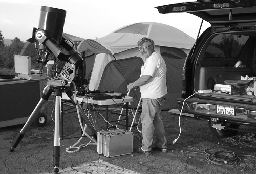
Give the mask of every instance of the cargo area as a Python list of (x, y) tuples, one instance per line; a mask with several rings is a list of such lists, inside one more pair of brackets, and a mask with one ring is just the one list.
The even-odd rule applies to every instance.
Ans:
[[(197, 58), (194, 73), (194, 86), (195, 92), (193, 96), (186, 100), (185, 108), (184, 112), (192, 113), (196, 116), (208, 119), (217, 118), (222, 123), (226, 120), (244, 124), (256, 124), (256, 109), (255, 105), (256, 101), (255, 99), (256, 91), (256, 74), (255, 70), (256, 64), (256, 50), (254, 46), (255, 44), (256, 38), (255, 34), (249, 32), (243, 33), (239, 32), (232, 33), (213, 34), (202, 49)], [(180, 99), (180, 104), (184, 100)]]
[(214, 91), (214, 84), (225, 84), (225, 80), (253, 80), (256, 74), (255, 70), (256, 62), (256, 50), (254, 46), (255, 44), (256, 38), (255, 34), (247, 33), (240, 34), (238, 31), (237, 34), (231, 33), (233, 34), (216, 34), (211, 37), (206, 45), (202, 50), (196, 62), (195, 71), (195, 77), (194, 82), (196, 91), (209, 89)]

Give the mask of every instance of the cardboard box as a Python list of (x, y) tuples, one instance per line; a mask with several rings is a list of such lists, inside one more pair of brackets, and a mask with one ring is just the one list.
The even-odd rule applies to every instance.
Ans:
[(121, 156), (119, 155), (131, 154), (133, 151), (133, 136), (132, 132), (127, 131), (118, 129), (116, 130), (103, 131), (97, 132), (97, 150), (98, 154), (102, 154), (106, 157)]
[(31, 73), (31, 57), (28, 56), (14, 55), (14, 61), (15, 73), (20, 74), (26, 75), (30, 75)]

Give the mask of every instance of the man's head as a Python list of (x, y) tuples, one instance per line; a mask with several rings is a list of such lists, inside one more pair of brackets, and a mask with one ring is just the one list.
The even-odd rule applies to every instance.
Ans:
[(145, 37), (142, 38), (142, 39), (138, 41), (138, 47), (140, 52), (142, 56), (142, 58), (148, 58), (154, 51), (154, 46), (155, 48), (154, 42), (153, 40)]

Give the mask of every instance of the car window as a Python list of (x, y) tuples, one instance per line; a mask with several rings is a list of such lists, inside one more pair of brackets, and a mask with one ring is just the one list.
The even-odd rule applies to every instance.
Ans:
[[(246, 43), (250, 37), (250, 36), (246, 35), (236, 34), (218, 34), (213, 37), (212, 38), (206, 45), (204, 53), (201, 59), (201, 65), (204, 66), (226, 67), (231, 67), (240, 59), (246, 59), (242, 57), (247, 57), (249, 57), (244, 55), (242, 56), (241, 53), (246, 46), (247, 44)], [(248, 54), (247, 52), (244, 54)]]

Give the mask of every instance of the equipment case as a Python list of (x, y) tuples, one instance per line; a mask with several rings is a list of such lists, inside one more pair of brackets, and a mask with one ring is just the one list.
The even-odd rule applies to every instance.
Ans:
[(131, 154), (133, 151), (133, 136), (132, 132), (129, 132), (124, 130), (116, 129), (118, 130), (101, 131), (97, 132), (97, 150), (98, 154), (102, 154), (106, 157), (110, 157), (128, 154)]

